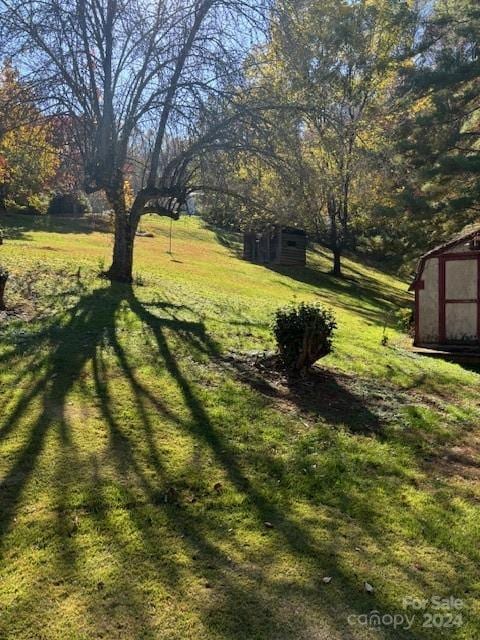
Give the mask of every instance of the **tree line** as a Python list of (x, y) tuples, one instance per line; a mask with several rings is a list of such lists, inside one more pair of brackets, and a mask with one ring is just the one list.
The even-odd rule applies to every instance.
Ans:
[[(27, 179), (37, 174), (27, 166), (35, 158), (43, 167), (42, 181), (55, 180), (60, 170), (74, 164), (86, 193), (104, 192), (115, 217), (115, 238), (112, 261), (107, 277), (131, 283), (135, 234), (142, 215), (152, 213), (176, 218), (192, 192), (196, 194), (206, 218), (214, 224), (235, 229), (260, 229), (277, 224), (301, 226), (333, 252), (333, 274), (341, 275), (342, 256), (349, 250), (386, 258), (399, 265), (433, 242), (477, 219), (479, 205), (480, 9), (476, 0), (264, 0), (179, 0), (174, 3), (157, 0), (0, 0), (0, 47), (7, 62), (0, 88), (0, 201), (15, 162), (14, 149), (36, 144), (39, 151), (16, 163), (25, 174), (16, 182), (32, 191)], [(55, 155), (48, 147), (63, 151)]]

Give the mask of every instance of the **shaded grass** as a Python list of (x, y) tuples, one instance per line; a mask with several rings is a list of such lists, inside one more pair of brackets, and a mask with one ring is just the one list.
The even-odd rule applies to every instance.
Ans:
[[(408, 300), (402, 282), (349, 261), (346, 280), (340, 283), (327, 275), (328, 255), (315, 251), (306, 270), (279, 273), (239, 261), (195, 221), (182, 220), (174, 228), (174, 262), (167, 253), (167, 223), (150, 219), (145, 225), (156, 233), (155, 239), (138, 238), (137, 264), (146, 287), (106, 287), (94, 277), (97, 262), (111, 251), (106, 233), (64, 234), (62, 226), (30, 230), (31, 236), (10, 240), (1, 251), (20, 284), (27, 273), (33, 274), (30, 292), (18, 287), (18, 302), (29, 296), (31, 320), (14, 319), (2, 328), (0, 346), (2, 396), (0, 425), (1, 521), (0, 638), (276, 638), (473, 638), (478, 632), (478, 488), (459, 466), (451, 476), (445, 457), (452, 447), (473, 439), (478, 423), (478, 375), (454, 365), (415, 357), (405, 349), (406, 341), (389, 320), (389, 348), (379, 345), (386, 318)], [(340, 326), (336, 352), (322, 362), (324, 383), (288, 402), (248, 383), (223, 362), (227, 352), (272, 347), (269, 325), (272, 309), (293, 299), (321, 299), (336, 309)], [(384, 627), (379, 633), (348, 622), (348, 616), (372, 611), (401, 612), (404, 596), (465, 598), (464, 623), (460, 629), (427, 629), (419, 618), (411, 631)], [(365, 579), (376, 587), (373, 596), (363, 590)]]

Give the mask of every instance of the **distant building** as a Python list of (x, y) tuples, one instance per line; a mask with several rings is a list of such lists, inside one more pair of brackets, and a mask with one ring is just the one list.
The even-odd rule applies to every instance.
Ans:
[(300, 229), (289, 227), (284, 227), (265, 231), (261, 233), (253, 232), (244, 232), (244, 248), (243, 255), (244, 259), (260, 264), (273, 264), (289, 266), (305, 266), (306, 262), (306, 258), (307, 236), (305, 231)]
[(187, 214), (192, 216), (197, 214), (196, 213), (196, 203), (194, 194), (192, 194), (187, 197), (185, 207), (186, 205), (186, 210)]
[(416, 276), (409, 289), (415, 292), (415, 346), (438, 345), (480, 345), (480, 224), (465, 228), (463, 232), (449, 241), (423, 255), (419, 261)]

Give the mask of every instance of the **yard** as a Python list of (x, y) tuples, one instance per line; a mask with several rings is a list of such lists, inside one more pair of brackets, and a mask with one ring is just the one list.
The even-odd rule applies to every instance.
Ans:
[[(310, 252), (309, 267), (273, 270), (239, 261), (237, 238), (206, 229), (195, 219), (182, 219), (173, 225), (173, 253), (168, 254), (169, 221), (148, 217), (144, 225), (155, 237), (137, 239), (135, 286), (110, 285), (95, 276), (111, 254), (112, 235), (84, 222), (10, 215), (2, 218), (6, 239), (0, 255), (12, 273), (6, 300), (15, 313), (0, 321), (0, 417), (1, 536), (0, 637), (6, 639), (144, 639), (249, 640), (400, 638), (476, 638), (480, 632), (479, 373), (456, 365), (417, 356), (409, 351), (410, 339), (397, 330), (396, 309), (408, 305), (407, 283), (347, 259), (344, 280), (326, 275), (332, 261), (323, 249)], [(315, 375), (292, 386), (280, 376), (255, 374), (246, 353), (273, 348), (270, 326), (273, 310), (293, 300), (320, 300), (333, 308), (340, 324), (334, 352), (322, 361)], [(428, 614), (439, 613), (430, 599), (452, 597), (462, 600), (450, 626), (428, 626)], [(373, 610), (382, 615), (415, 614), (409, 629), (385, 622), (376, 630), (362, 622)], [(429, 600), (425, 609), (405, 609), (405, 598)]]

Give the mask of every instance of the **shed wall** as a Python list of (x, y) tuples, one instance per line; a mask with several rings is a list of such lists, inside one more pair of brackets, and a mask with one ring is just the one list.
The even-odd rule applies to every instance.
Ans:
[(478, 294), (478, 262), (477, 255), (472, 253), (471, 258), (449, 259), (445, 261), (445, 337), (447, 341), (468, 344), (478, 342), (477, 302)]
[(276, 257), (275, 262), (284, 265), (306, 265), (306, 250), (307, 240), (305, 235), (297, 234), (291, 234), (285, 231), (281, 233), (279, 240), (279, 248)]
[(463, 260), (457, 260), (449, 260), (446, 264), (445, 293), (446, 299), (477, 299), (477, 259)]
[(455, 304), (446, 304), (446, 339), (449, 341), (463, 343), (475, 343), (477, 339), (477, 303), (459, 303)]
[(426, 260), (422, 276), (423, 288), (417, 291), (418, 301), (417, 314), (418, 312), (418, 330), (416, 340), (419, 343), (434, 343), (439, 342), (439, 261), (437, 257)]

